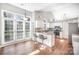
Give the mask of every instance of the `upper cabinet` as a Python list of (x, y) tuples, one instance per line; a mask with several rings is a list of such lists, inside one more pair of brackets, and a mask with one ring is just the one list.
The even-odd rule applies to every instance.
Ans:
[(59, 27), (63, 28), (63, 22), (55, 22), (54, 24), (53, 22), (53, 27), (57, 26), (61, 26)]
[(68, 23), (78, 23), (78, 17), (74, 17), (76, 18), (72, 18), (68, 19)]

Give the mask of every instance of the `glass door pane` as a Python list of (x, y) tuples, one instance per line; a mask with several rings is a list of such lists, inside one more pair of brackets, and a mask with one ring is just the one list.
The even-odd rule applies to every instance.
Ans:
[(22, 39), (23, 37), (23, 31), (17, 31), (17, 39)]
[(7, 20), (5, 20), (5, 33), (4, 31), (5, 37), (5, 42), (7, 42), (13, 40), (13, 21)]
[(25, 37), (29, 37), (30, 35), (30, 23), (26, 22), (25, 25)]
[(23, 20), (23, 16), (19, 15), (15, 15), (15, 19), (18, 20)]
[(17, 24), (17, 31), (23, 31), (23, 22), (18, 21)]
[(17, 21), (17, 39), (22, 39), (23, 37), (23, 22)]

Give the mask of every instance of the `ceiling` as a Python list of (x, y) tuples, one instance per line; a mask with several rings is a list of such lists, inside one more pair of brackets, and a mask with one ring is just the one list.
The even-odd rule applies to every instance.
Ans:
[(21, 8), (24, 9), (34, 12), (32, 11), (40, 10), (44, 10), (42, 9), (46, 10), (45, 9), (47, 10), (48, 7), (49, 11), (51, 6), (53, 9), (61, 5), (64, 5), (64, 3), (9, 3), (11, 4)]
[(48, 6), (49, 5), (51, 4), (45, 3), (9, 3), (11, 4), (21, 8), (24, 9), (31, 11), (40, 10)]
[(52, 15), (53, 13), (54, 18), (58, 20), (62, 20), (65, 14), (66, 18), (70, 18), (79, 16), (79, 3), (9, 3), (23, 9), (33, 12), (34, 11), (51, 11)]

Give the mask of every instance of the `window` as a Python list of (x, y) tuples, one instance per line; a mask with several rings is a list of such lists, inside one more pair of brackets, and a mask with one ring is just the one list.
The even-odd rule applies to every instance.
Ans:
[(9, 18), (14, 19), (14, 15), (10, 13), (6, 12), (4, 12), (4, 16), (5, 18)]
[(17, 15), (15, 15), (15, 19), (18, 20), (23, 20), (23, 16)]

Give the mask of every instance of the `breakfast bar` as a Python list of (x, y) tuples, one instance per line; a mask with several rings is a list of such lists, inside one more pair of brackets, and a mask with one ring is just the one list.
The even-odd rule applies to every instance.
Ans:
[[(36, 35), (38, 36), (37, 39), (38, 42), (42, 43), (42, 39), (43, 40), (43, 43), (44, 44), (50, 47), (54, 46), (54, 42), (55, 44), (54, 40), (55, 42), (54, 35), (46, 33), (38, 33), (37, 31)], [(42, 35), (45, 39), (41, 38), (40, 35)]]

